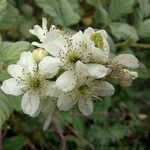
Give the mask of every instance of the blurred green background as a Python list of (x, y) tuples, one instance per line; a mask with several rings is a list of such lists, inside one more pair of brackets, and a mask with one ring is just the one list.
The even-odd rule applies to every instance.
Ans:
[[(0, 91), (0, 125), (4, 123), (0, 131), (0, 148), (4, 150), (57, 150), (61, 149), (76, 150), (150, 150), (150, 120), (149, 116), (150, 112), (150, 83), (149, 79), (150, 69), (150, 0), (6, 0), (0, 0), (0, 83), (9, 76), (6, 71), (8, 65), (17, 61), (21, 52), (25, 50), (34, 49), (27, 43), (37, 39), (30, 34), (28, 30), (36, 24), (41, 24), (42, 17), (47, 17), (49, 25), (53, 24), (57, 25), (60, 29), (70, 30), (70, 32), (74, 31), (83, 30), (90, 26), (96, 29), (105, 29), (109, 35), (109, 42), (111, 50), (111, 55), (118, 53), (125, 53), (127, 52), (135, 55), (141, 63), (138, 70), (139, 78), (134, 81), (132, 86), (128, 88), (122, 88), (116, 85), (116, 90), (114, 96), (107, 98), (100, 102), (95, 102), (95, 106), (93, 114), (91, 116), (87, 117), (82, 116), (76, 108), (68, 112), (61, 112), (56, 111), (49, 126), (43, 131), (50, 118), (41, 115), (35, 118), (31, 118), (18, 111), (20, 108), (20, 98), (5, 95), (5, 94)], [(26, 42), (16, 42), (18, 41), (28, 41)], [(3, 122), (8, 118), (9, 118), (5, 123)]]

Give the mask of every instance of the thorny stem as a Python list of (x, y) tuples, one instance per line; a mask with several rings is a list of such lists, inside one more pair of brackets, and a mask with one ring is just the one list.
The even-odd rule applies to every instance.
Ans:
[(62, 143), (62, 148), (60, 149), (65, 150), (66, 150), (66, 139), (64, 135), (63, 134), (63, 129), (61, 128), (59, 123), (58, 120), (57, 112), (55, 112), (53, 119), (54, 124), (57, 132), (61, 139)]

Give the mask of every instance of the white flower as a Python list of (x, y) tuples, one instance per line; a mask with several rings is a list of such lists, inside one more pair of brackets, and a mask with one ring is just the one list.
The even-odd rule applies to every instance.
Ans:
[(135, 56), (130, 54), (121, 54), (113, 58), (109, 61), (108, 62), (108, 63), (107, 67), (110, 68), (111, 71), (110, 76), (118, 81), (119, 81), (120, 85), (122, 86), (126, 86), (126, 87), (130, 85), (131, 85), (132, 81), (136, 78), (138, 77), (138, 73), (134, 71), (131, 71), (126, 68), (129, 68), (134, 69), (139, 67), (139, 62)]
[(55, 40), (63, 38), (63, 33), (64, 35), (63, 31), (62, 31), (58, 29), (57, 29), (55, 25), (52, 25), (48, 31), (47, 26), (47, 20), (44, 18), (42, 18), (42, 27), (38, 26), (40, 25), (35, 25), (34, 28), (29, 30), (30, 32), (31, 33), (38, 37), (41, 43), (35, 42), (34, 42), (31, 44), (41, 48), (46, 48), (44, 47), (48, 44), (47, 43), (51, 44), (49, 43), (53, 43), (53, 45), (55, 44)]
[(32, 53), (30, 52), (23, 52), (21, 55), (20, 60), (16, 63), (18, 64), (13, 64), (8, 66), (8, 73), (13, 77), (9, 79), (4, 81), (1, 87), (1, 90), (8, 94), (16, 96), (23, 94), (21, 105), (22, 109), (25, 114), (29, 114), (30, 116), (34, 116), (38, 114), (40, 109), (40, 100), (48, 95), (55, 97), (55, 94), (57, 90), (56, 87), (55, 82), (50, 81), (46, 79), (47, 75), (47, 73), (43, 67), (40, 62), (38, 66), (32, 56)]
[[(78, 72), (78, 68), (76, 67), (80, 65), (84, 66), (84, 68), (88, 76), (92, 76), (94, 78), (98, 79), (103, 77), (107, 74), (108, 70), (106, 67), (98, 63), (92, 59), (91, 58), (92, 52), (94, 53), (94, 51), (91, 52), (87, 49), (87, 45), (83, 42), (73, 40), (61, 39), (62, 40), (58, 40), (53, 46), (52, 43), (47, 43), (47, 47), (45, 47), (46, 49), (52, 56), (45, 57), (42, 61), (46, 63), (46, 66), (49, 66), (49, 69), (55, 73), (58, 73), (59, 70), (62, 69), (66, 71), (60, 75), (56, 81), (56, 84), (58, 88), (66, 92), (70, 91), (75, 87), (76, 81), (76, 75)], [(49, 65), (47, 64), (48, 62), (49, 64)]]
[(77, 102), (79, 110), (81, 111), (83, 115), (87, 116), (91, 114), (93, 111), (93, 105), (92, 101), (94, 98), (99, 99), (101, 99), (100, 96), (109, 96), (113, 95), (114, 91), (114, 88), (109, 82), (105, 81), (94, 81), (93, 79), (89, 78), (83, 78), (79, 80), (78, 81), (75, 88), (70, 92), (65, 92), (61, 94), (57, 101), (57, 105), (60, 110), (62, 111), (66, 111), (70, 110)]
[(109, 56), (110, 49), (109, 46), (107, 39), (108, 37), (107, 32), (104, 30), (100, 30), (96, 32), (90, 27), (88, 28), (84, 31), (85, 32), (80, 31), (73, 36), (72, 39), (76, 41), (78, 40), (79, 41), (84, 41), (85, 44), (86, 42), (87, 48), (92, 54), (92, 58), (98, 62), (106, 62), (108, 60)]

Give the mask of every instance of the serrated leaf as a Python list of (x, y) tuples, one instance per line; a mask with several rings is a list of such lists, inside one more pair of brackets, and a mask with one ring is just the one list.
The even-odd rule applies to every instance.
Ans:
[(148, 17), (150, 14), (150, 1), (148, 0), (138, 0), (138, 2), (140, 6), (140, 8), (144, 17)]
[(94, 19), (95, 17), (95, 22), (96, 22), (100, 23), (98, 22), (103, 23), (107, 24), (109, 22), (108, 13), (106, 9), (101, 5), (100, 4), (97, 8), (96, 6), (97, 10), (96, 8)]
[(63, 25), (66, 26), (70, 26), (79, 22), (80, 21), (80, 17), (74, 10), (74, 6), (76, 6), (74, 2), (72, 6), (72, 4), (73, 0), (72, 1), (66, 0), (34, 0), (39, 7), (42, 8), (45, 13), (50, 15), (54, 20), (55, 24)]
[(60, 1), (60, 5), (61, 9), (64, 22), (64, 23), (66, 26), (70, 26), (79, 22), (80, 20), (80, 16), (76, 13), (74, 11), (72, 6), (69, 2), (68, 0), (60, 0), (59, 3)]
[(140, 37), (145, 38), (149, 38), (150, 36), (150, 19), (146, 19), (146, 20), (140, 23), (139, 29), (139, 33)]
[(0, 61), (7, 62), (11, 62), (16, 61), (19, 57), (21, 53), (21, 52), (26, 51), (29, 49), (30, 43), (24, 41), (20, 41), (18, 42), (14, 42), (16, 43), (10, 42), (1, 42), (0, 45)]
[(126, 39), (124, 40), (129, 39), (132, 41), (136, 42), (138, 39), (138, 37), (136, 29), (132, 26), (128, 24), (124, 23), (114, 22), (110, 24), (111, 33), (119, 40), (122, 39)]
[(7, 7), (5, 15), (1, 18), (0, 23), (0, 29), (9, 29), (13, 27), (14, 29), (16, 25), (18, 20), (15, 18), (18, 18), (19, 14), (17, 9), (13, 6), (9, 4)]
[(134, 3), (134, 0), (111, 0), (110, 8), (109, 11), (109, 15), (111, 20), (116, 20), (120, 17), (125, 14), (130, 13), (132, 12), (132, 8)]
[(27, 18), (23, 16), (20, 16), (19, 27), (20, 32), (22, 33), (24, 37), (29, 38), (33, 35), (29, 32), (29, 29), (33, 28), (32, 27), (36, 22), (37, 21), (33, 18)]
[(7, 3), (7, 1), (5, 0), (1, 0), (0, 3), (0, 20), (2, 18), (6, 11)]
[(1, 90), (0, 93), (0, 129), (3, 124), (9, 117), (13, 111), (14, 110), (18, 110), (18, 112), (21, 108), (19, 107), (21, 106), (20, 101), (20, 97), (9, 96), (4, 94)]

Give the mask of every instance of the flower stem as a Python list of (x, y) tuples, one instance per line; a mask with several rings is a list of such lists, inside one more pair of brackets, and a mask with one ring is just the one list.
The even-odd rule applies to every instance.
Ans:
[(140, 48), (146, 49), (150, 49), (150, 44), (137, 43), (134, 44), (130, 46)]
[[(150, 49), (150, 44), (139, 43), (135, 43), (130, 45), (132, 47), (146, 49)], [(119, 47), (124, 47), (128, 45), (129, 41), (130, 40), (125, 40), (127, 41), (124, 41), (120, 43), (116, 43), (116, 46)]]

